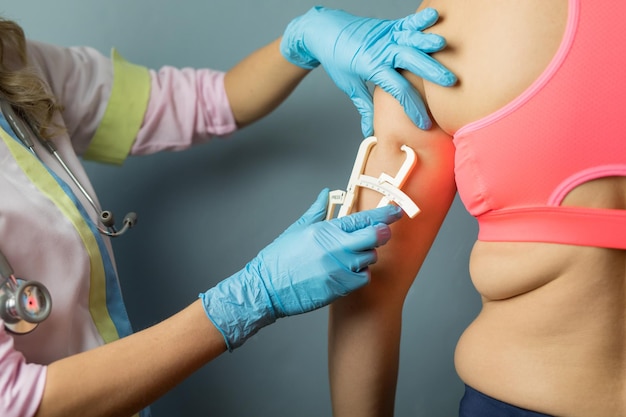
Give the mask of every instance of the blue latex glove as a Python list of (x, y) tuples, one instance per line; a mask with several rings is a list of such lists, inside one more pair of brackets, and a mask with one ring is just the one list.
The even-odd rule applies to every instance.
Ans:
[(432, 124), (422, 99), (409, 82), (395, 70), (405, 69), (431, 82), (446, 86), (454, 85), (456, 76), (427, 54), (445, 48), (445, 39), (438, 35), (420, 32), (433, 25), (438, 19), (438, 12), (431, 8), (398, 20), (385, 20), (357, 17), (340, 10), (334, 10), (316, 6), (305, 14), (293, 20), (286, 29), (281, 40), (281, 53), (289, 62), (307, 69), (315, 68), (321, 63), (335, 84), (350, 97), (362, 116), (362, 130), (365, 138), (373, 133), (373, 106), (371, 93), (366, 85), (367, 80), (374, 83), (397, 99), (404, 108), (406, 113), (417, 126), (428, 130)]
[(264, 249), (240, 271), (199, 296), (209, 318), (223, 335), (229, 350), (239, 347), (261, 328), (272, 323), (279, 318), (308, 312), (327, 305), (336, 299), (367, 284), (369, 280), (368, 266), (377, 260), (375, 248), (386, 243), (390, 237), (389, 225), (402, 217), (401, 209), (392, 205), (322, 222), (325, 217), (328, 199), (328, 189), (322, 191), (315, 202), (298, 221), (292, 225), (272, 243)]

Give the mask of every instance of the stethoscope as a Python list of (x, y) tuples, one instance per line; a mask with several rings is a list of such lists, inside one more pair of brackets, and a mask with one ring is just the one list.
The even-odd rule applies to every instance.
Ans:
[(51, 311), (52, 305), (51, 295), (45, 286), (39, 282), (35, 281), (27, 281), (16, 277), (8, 261), (0, 250), (0, 279), (2, 282), (0, 285), (0, 317), (4, 322), (6, 329), (13, 333), (20, 334), (25, 334), (34, 330), (40, 322), (44, 321), (49, 315)]
[[(51, 295), (44, 285), (36, 281), (27, 281), (16, 277), (5, 255), (0, 250), (0, 318), (4, 321), (6, 329), (17, 334), (25, 334), (30, 332), (50, 315), (52, 304)], [(36, 151), (34, 145), (34, 139), (38, 141), (56, 160), (83, 195), (98, 214), (98, 220), (95, 225), (99, 232), (107, 236), (114, 237), (122, 235), (137, 223), (137, 215), (133, 212), (127, 213), (123, 220), (122, 229), (116, 230), (114, 217), (111, 211), (99, 209), (94, 200), (82, 185), (60, 155), (52, 141), (44, 140), (31, 125), (26, 118), (20, 118), (10, 103), (0, 98), (0, 110), (15, 134), (25, 147), (38, 159), (43, 163)]]

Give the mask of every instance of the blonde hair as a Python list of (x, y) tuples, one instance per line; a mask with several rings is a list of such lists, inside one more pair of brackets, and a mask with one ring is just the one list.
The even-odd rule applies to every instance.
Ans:
[[(26, 50), (26, 41), (23, 29), (16, 22), (0, 18), (0, 95), (11, 104), (21, 115), (27, 119), (38, 132), (42, 138), (49, 139), (63, 129), (53, 122), (53, 114), (61, 109), (43, 81), (28, 64)], [(8, 56), (15, 56), (18, 60), (18, 68), (9, 68), (5, 61)]]

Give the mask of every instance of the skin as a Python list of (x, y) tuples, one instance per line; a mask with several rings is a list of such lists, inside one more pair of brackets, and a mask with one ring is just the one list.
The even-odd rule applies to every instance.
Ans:
[[(437, 126), (424, 133), (407, 122), (398, 104), (379, 89), (375, 93), (375, 134), (379, 140), (368, 161), (366, 174), (395, 173), (404, 157), (399, 148), (404, 143), (416, 150), (420, 162), (403, 190), (422, 208), (422, 214), (391, 226), (394, 239), (378, 251), (379, 260), (372, 268), (372, 284), (331, 305), (329, 337), (329, 364), (334, 416), (393, 417), (402, 304), (452, 201), (455, 192), (451, 138), (458, 128), (497, 110), (520, 94), (547, 66), (560, 45), (567, 17), (567, 0), (494, 1), (490, 0), (424, 0), (420, 8), (435, 7), (441, 15), (440, 22), (431, 30), (447, 38), (448, 48), (434, 57), (460, 77), (458, 86), (446, 90), (405, 73), (424, 97)], [(460, 338), (455, 355), (456, 369), (463, 382), (499, 400), (549, 415), (579, 417), (626, 415), (626, 251), (591, 247), (538, 243), (476, 242), (469, 263), (472, 280), (483, 301), (482, 311)], [(568, 194), (562, 205), (626, 209), (626, 178), (608, 177), (582, 184)], [(358, 210), (374, 207), (380, 197), (366, 190), (361, 193)]]
[[(156, 325), (130, 336), (92, 350), (57, 361), (48, 366), (46, 384), (43, 396), (36, 417), (97, 416), (130, 416), (150, 404), (205, 364), (226, 351), (226, 346), (222, 335), (207, 318), (200, 301), (196, 301), (179, 313)], [(245, 126), (265, 116), (280, 104), (309, 72), (287, 62), (279, 52), (279, 39), (248, 56), (228, 72), (225, 79), (226, 91), (238, 126)]]
[(283, 58), (279, 51), (280, 39), (278, 39), (268, 45), (252, 53), (227, 72), (224, 81), (227, 95), (236, 121), (239, 127), (243, 127), (257, 121), (271, 112), (283, 102), (310, 71), (291, 64)]

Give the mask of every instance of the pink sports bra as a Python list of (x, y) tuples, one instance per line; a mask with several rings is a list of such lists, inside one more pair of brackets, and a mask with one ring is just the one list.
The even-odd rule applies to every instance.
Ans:
[(626, 82), (622, 76), (626, 64), (626, 2), (600, 2), (569, 0), (568, 22), (561, 46), (547, 69), (523, 94), (497, 112), (461, 128), (454, 136), (456, 150), (455, 173), (459, 194), (469, 212), (478, 219), (480, 241), (511, 241), (544, 242), (626, 249), (626, 210), (560, 206), (570, 190), (586, 182), (603, 177), (626, 176), (626, 140), (622, 131), (626, 117)]

